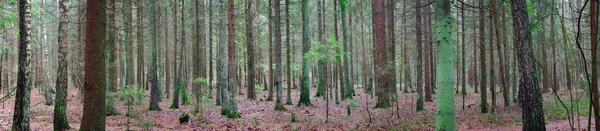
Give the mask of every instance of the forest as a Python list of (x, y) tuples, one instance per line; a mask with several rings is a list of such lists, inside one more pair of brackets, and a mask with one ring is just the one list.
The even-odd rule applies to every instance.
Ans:
[(515, 130), (534, 131), (557, 130), (600, 130), (600, 119), (598, 29), (600, 0), (0, 0), (0, 130), (24, 131), (35, 130), (79, 130), (83, 131), (122, 130), (319, 130), (435, 130), (444, 131)]

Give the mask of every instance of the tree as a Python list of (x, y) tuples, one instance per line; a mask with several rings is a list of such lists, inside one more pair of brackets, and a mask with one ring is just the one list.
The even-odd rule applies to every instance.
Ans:
[(513, 33), (515, 38), (518, 63), (520, 77), (519, 84), (519, 104), (522, 109), (522, 113), (523, 125), (522, 130), (545, 130), (544, 115), (540, 91), (539, 92), (539, 87), (536, 82), (537, 81), (535, 64), (534, 61), (530, 27), (529, 17), (525, 0), (510, 0), (513, 22)]
[(449, 0), (436, 0), (435, 5), (436, 9), (440, 9), (436, 11), (436, 26), (435, 24), (437, 35), (438, 49), (437, 51), (439, 55), (437, 70), (440, 71), (437, 75), (437, 85), (439, 85), (439, 98), (437, 99), (436, 126), (436, 130), (455, 130), (455, 113), (454, 94), (452, 91), (455, 84), (454, 59), (453, 60), (454, 52), (452, 43), (452, 15), (450, 10), (451, 6)]
[(377, 74), (376, 78), (377, 82), (377, 102), (374, 108), (390, 108), (389, 94), (387, 90), (388, 86), (388, 79), (385, 79), (389, 76), (388, 74), (387, 61), (386, 38), (384, 30), (385, 30), (385, 24), (384, 26), (385, 21), (384, 2), (383, 0), (373, 0), (373, 5), (374, 29), (376, 30), (374, 40), (375, 38), (375, 62), (376, 60), (375, 67), (375, 73)]
[[(183, 84), (182, 78), (183, 76), (182, 70), (183, 68), (183, 63), (180, 58), (183, 56), (177, 53), (177, 27), (176, 29), (177, 23), (177, 15), (176, 17), (177, 11), (177, 7), (179, 2), (177, 0), (173, 0), (173, 2), (172, 3), (175, 9), (173, 9), (174, 20), (173, 25), (174, 23), (174, 33), (175, 33), (174, 37), (175, 41), (174, 52), (175, 59), (174, 60), (175, 62), (173, 70), (175, 73), (177, 78), (175, 78), (175, 85), (173, 91), (173, 95), (171, 109), (178, 109), (179, 107), (179, 101), (180, 93), (182, 92)], [(182, 54), (181, 49), (180, 47), (180, 54)], [(182, 38), (184, 38), (183, 35), (183, 31), (182, 34)], [(179, 64), (179, 68), (177, 68), (178, 63)], [(183, 47), (183, 44), (179, 45)], [(177, 62), (179, 61), (180, 63)]]
[(144, 0), (136, 0), (137, 14), (136, 13), (137, 19), (137, 69), (137, 83), (141, 88), (145, 88), (147, 91), (148, 87), (145, 85), (144, 76), (145, 72), (144, 55), (144, 20), (144, 11), (143, 13), (144, 7)]
[(274, 81), (273, 64), (273, 30), (273, 18), (272, 14), (273, 10), (272, 8), (273, 4), (272, 0), (269, 0), (268, 3), (268, 16), (269, 20), (268, 18), (269, 37), (268, 35), (269, 43), (269, 65), (267, 66), (269, 71), (269, 83), (267, 83), (267, 85), (269, 88), (269, 93), (267, 98), (266, 101), (272, 101), (273, 99), (273, 87)]
[[(328, 70), (326, 68), (325, 61), (322, 60), (318, 61), (319, 77), (317, 89), (315, 96), (316, 97), (326, 96), (323, 99), (328, 96), (325, 94), (324, 94), (326, 86), (326, 76), (324, 75), (328, 74), (324, 71)], [(326, 15), (321, 11), (326, 10), (322, 4), (321, 0), (318, 0), (317, 3), (317, 17), (318, 25), (317, 29), (319, 34), (317, 36), (320, 43), (323, 44), (325, 43), (323, 36), (324, 34), (323, 30), (324, 30), (323, 26), (324, 24), (323, 20), (324, 21), (322, 17)]]
[[(220, 99), (221, 105), (222, 106), (221, 111), (221, 115), (225, 115), (225, 116), (229, 115), (230, 109), (229, 104), (228, 89), (227, 91), (228, 85), (229, 84), (234, 84), (232, 83), (228, 83), (228, 69), (227, 71), (228, 60), (227, 55), (228, 57), (228, 51), (226, 47), (227, 46), (225, 32), (226, 34), (226, 26), (223, 25), (225, 24), (220, 24), (218, 25), (219, 33), (218, 54), (217, 71), (217, 75), (218, 79), (217, 84), (218, 92), (216, 93), (220, 94), (217, 99)], [(219, 1), (219, 10), (220, 14), (227, 11), (224, 4), (224, 0), (220, 0), (222, 1)], [(219, 23), (226, 23), (225, 22), (225, 17), (220, 17), (219, 19)]]
[(246, 34), (246, 38), (247, 54), (246, 52), (247, 60), (247, 79), (246, 81), (248, 82), (247, 87), (248, 85), (247, 92), (247, 99), (251, 99), (252, 100), (256, 99), (255, 80), (255, 69), (254, 65), (255, 59), (254, 53), (255, 55), (254, 46), (254, 26), (254, 15), (254, 11), (252, 11), (253, 7), (254, 0), (248, 0), (246, 4)]
[(310, 91), (309, 86), (310, 82), (309, 73), (309, 67), (308, 60), (303, 58), (308, 53), (310, 49), (309, 34), (308, 35), (309, 27), (309, 15), (310, 15), (308, 11), (308, 0), (302, 0), (302, 8), (301, 6), (302, 14), (302, 56), (303, 56), (302, 62), (302, 66), (301, 87), (300, 85), (301, 90), (300, 99), (298, 103), (298, 107), (303, 105), (307, 106), (311, 106), (312, 104), (310, 101)]
[[(349, 43), (347, 27), (347, 21), (346, 17), (347, 15), (346, 10), (348, 7), (348, 0), (339, 0), (339, 3), (341, 11), (340, 13), (341, 17), (342, 34), (343, 40), (343, 56), (342, 54), (343, 60), (342, 59), (343, 64), (342, 68), (343, 70), (343, 76), (342, 74), (343, 80), (342, 89), (344, 93), (342, 93), (342, 100), (344, 100), (348, 98), (352, 99), (352, 87), (350, 81), (350, 65), (348, 56), (351, 53), (347, 50), (350, 48)], [(388, 87), (383, 87), (386, 88)]]
[[(423, 55), (422, 49), (422, 45), (421, 18), (421, 10), (420, 8), (416, 8), (415, 14), (416, 18), (416, 28), (415, 26), (417, 43), (416, 48), (417, 53), (416, 72), (416, 79), (417, 97), (416, 110), (419, 111), (424, 111), (423, 104), (423, 89), (422, 84), (423, 86), (422, 77), (423, 72), (422, 53)], [(421, 0), (415, 0), (416, 2), (416, 7), (422, 6), (421, 5)]]
[[(191, 104), (188, 98), (187, 91), (188, 71), (188, 67), (187, 50), (186, 33), (185, 28), (181, 28), (181, 45), (179, 48), (179, 54), (177, 54), (177, 61), (179, 61), (179, 67), (177, 72), (182, 71), (180, 76), (179, 74), (176, 81), (177, 86), (180, 86), (178, 90), (181, 94), (181, 104), (184, 105), (191, 105)], [(181, 19), (180, 23), (182, 27), (185, 27), (185, 18), (186, 18), (184, 13), (185, 9), (185, 0), (181, 0), (181, 11), (180, 9), (181, 15)]]
[[(87, 0), (86, 21), (86, 26), (85, 67), (84, 94), (83, 117), (82, 117), (80, 130), (105, 130), (105, 119), (106, 115), (105, 112), (106, 82), (105, 59), (102, 59), (105, 53), (105, 42), (104, 42), (106, 30), (105, 22), (106, 16), (106, 0)], [(21, 51), (26, 52), (26, 49)]]
[(274, 57), (275, 66), (274, 79), (274, 83), (273, 83), (276, 88), (275, 110), (285, 110), (285, 109), (282, 102), (282, 84), (281, 75), (282, 71), (281, 52), (281, 46), (282, 42), (281, 37), (281, 31), (280, 4), (280, 0), (274, 0), (274, 9), (275, 15), (274, 24), (275, 22), (274, 29), (275, 43), (274, 47), (275, 51)]
[(31, 0), (18, 0), (19, 12), (19, 44), (18, 69), (19, 67), (18, 74), (15, 100), (15, 104), (13, 118), (12, 130), (16, 131), (25, 130), (30, 130), (29, 124), (30, 118), (30, 96), (31, 88), (29, 84), (31, 80), (30, 78), (31, 68), (30, 61), (31, 63), (31, 55), (30, 57), (31, 49)]
[(286, 60), (287, 79), (287, 90), (286, 101), (286, 105), (293, 105), (291, 98), (291, 93), (292, 83), (293, 81), (291, 76), (292, 72), (291, 67), (292, 60), (291, 62), (291, 57), (290, 34), (290, 21), (289, 6), (291, 5), (289, 1), (290, 0), (285, 0), (286, 6), (285, 10), (286, 16), (286, 56), (287, 62)]
[[(424, 14), (424, 20), (423, 24), (424, 28), (424, 36), (425, 36), (423, 44), (424, 44), (424, 49), (423, 54), (424, 54), (423, 58), (424, 68), (424, 89), (425, 93), (424, 100), (427, 102), (433, 102), (432, 99), (432, 84), (433, 86), (432, 75), (433, 73), (431, 68), (433, 67), (432, 61), (431, 58), (432, 46), (431, 44), (432, 42), (430, 38), (431, 36), (430, 28), (431, 24), (430, 17), (430, 11), (429, 5), (423, 7), (424, 11), (423, 16)], [(430, 0), (426, 0), (423, 2), (428, 3), (429, 1)]]
[[(193, 78), (195, 79), (199, 78), (206, 79), (206, 69), (205, 64), (206, 66), (205, 54), (206, 50), (205, 49), (205, 26), (204, 28), (205, 22), (205, 0), (196, 0), (195, 3), (195, 7), (196, 13), (194, 13), (196, 16), (195, 22), (196, 36), (194, 50), (194, 56), (198, 58), (193, 57), (194, 63), (194, 68), (193, 70), (194, 74)], [(201, 83), (195, 82), (194, 88), (195, 90), (196, 105), (194, 109), (196, 112), (200, 110), (201, 97), (203, 96), (203, 88), (206, 83)], [(212, 92), (209, 93), (212, 94)]]
[(487, 113), (488, 111), (487, 106), (487, 93), (486, 89), (487, 87), (486, 83), (487, 77), (486, 76), (487, 69), (485, 64), (486, 60), (485, 55), (485, 28), (484, 30), (485, 24), (484, 16), (485, 14), (484, 5), (484, 1), (479, 1), (479, 9), (480, 7), (479, 14), (479, 36), (480, 42), (479, 46), (480, 64), (480, 70), (481, 74), (480, 75), (480, 79), (481, 103), (480, 108), (481, 106), (481, 113)]
[(66, 29), (68, 24), (68, 7), (65, 0), (58, 0), (60, 17), (58, 33), (58, 45), (59, 53), (58, 57), (59, 57), (57, 74), (56, 83), (56, 96), (55, 103), (53, 120), (54, 126), (54, 130), (63, 130), (70, 129), (70, 126), (68, 125), (66, 112), (67, 106), (67, 94), (68, 96), (67, 89), (68, 79), (67, 68), (68, 64), (67, 59), (67, 33)]
[[(226, 68), (228, 71), (228, 77), (230, 78), (227, 85), (228, 89), (221, 89), (224, 90), (229, 90), (227, 95), (229, 95), (229, 102), (226, 102), (230, 105), (224, 106), (226, 110), (222, 110), (221, 114), (226, 116), (229, 118), (239, 118), (241, 117), (237, 110), (237, 98), (236, 100), (237, 92), (237, 84), (238, 79), (236, 70), (237, 68), (237, 61), (235, 55), (235, 41), (234, 36), (235, 38), (234, 29), (234, 0), (228, 0), (228, 23), (228, 52), (228, 65)], [(278, 101), (280, 100), (280, 96), (281, 90), (278, 90)], [(226, 97), (223, 93), (221, 97)], [(225, 99), (222, 100), (225, 101)]]
[(157, 72), (158, 60), (157, 56), (158, 52), (157, 50), (158, 36), (158, 29), (157, 20), (160, 18), (157, 18), (157, 10), (158, 2), (155, 1), (157, 0), (152, 0), (151, 11), (151, 17), (150, 21), (151, 29), (151, 33), (152, 37), (150, 46), (150, 50), (151, 52), (149, 56), (151, 62), (150, 63), (150, 69), (148, 75), (150, 85), (151, 89), (151, 96), (149, 108), (148, 110), (157, 111), (161, 111), (161, 109), (159, 105), (160, 99), (161, 101), (160, 94), (160, 89), (159, 85)]
[(124, 5), (125, 27), (125, 40), (126, 50), (126, 69), (126, 80), (125, 85), (133, 85), (135, 84), (134, 77), (135, 72), (134, 71), (134, 64), (133, 55), (134, 57), (133, 50), (133, 0), (124, 0), (123, 7)]
[[(594, 110), (594, 115), (595, 121), (600, 121), (600, 114), (598, 114), (598, 111), (600, 107), (598, 100), (599, 100), (598, 87), (598, 57), (597, 48), (591, 48), (592, 63), (591, 67), (592, 71), (591, 87), (590, 85), (592, 99), (593, 97), (592, 103)], [(597, 36), (598, 35), (597, 28), (597, 12), (598, 14), (597, 5), (597, 1), (593, 0), (590, 3), (590, 9), (589, 7), (590, 17), (590, 25), (591, 37), (590, 42), (591, 40), (591, 46), (589, 47), (598, 47)], [(600, 130), (600, 122), (596, 122), (595, 124), (596, 130)], [(538, 109), (543, 111), (541, 107)], [(542, 98), (540, 97), (534, 97), (537, 98)], [(543, 122), (543, 117), (542, 120)]]

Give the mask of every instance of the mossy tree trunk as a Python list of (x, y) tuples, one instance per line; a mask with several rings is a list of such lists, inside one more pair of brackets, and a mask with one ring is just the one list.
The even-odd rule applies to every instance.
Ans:
[(157, 11), (158, 2), (155, 1), (157, 0), (152, 0), (151, 11), (150, 25), (152, 26), (151, 29), (151, 33), (152, 37), (150, 45), (150, 52), (151, 50), (149, 57), (151, 62), (150, 63), (150, 69), (148, 75), (150, 85), (151, 89), (151, 95), (149, 109), (147, 110), (157, 111), (161, 111), (159, 104), (161, 98), (160, 97), (160, 89), (158, 79), (157, 70), (158, 64), (158, 60), (157, 53), (158, 55), (157, 46), (159, 41), (158, 38), (159, 37), (158, 33), (158, 29), (157, 20), (160, 19)]
[(450, 0), (437, 0), (435, 3), (435, 9), (441, 9), (436, 11), (436, 20), (435, 31), (437, 35), (437, 39), (438, 45), (437, 52), (439, 55), (437, 70), (441, 72), (437, 74), (437, 82), (436, 82), (439, 87), (439, 96), (437, 100), (436, 125), (436, 130), (441, 130), (450, 131), (455, 130), (455, 106), (453, 88), (456, 83), (455, 80), (454, 54), (452, 38), (452, 18)]
[(68, 24), (68, 7), (65, 0), (58, 0), (59, 12), (59, 16), (58, 43), (59, 54), (58, 55), (59, 58), (56, 82), (56, 94), (54, 112), (53, 120), (54, 126), (54, 130), (62, 130), (71, 129), (67, 122), (67, 116), (66, 112), (67, 106), (67, 89), (68, 79), (67, 68), (68, 64), (67, 59), (67, 33), (66, 29)]
[[(422, 76), (423, 72), (422, 53), (423, 55), (422, 48), (422, 42), (421, 17), (421, 11), (420, 7), (415, 9), (416, 23), (416, 29), (415, 27), (416, 33), (417, 44), (416, 47), (417, 54), (416, 71), (416, 83), (415, 87), (417, 88), (417, 97), (416, 110), (418, 111), (422, 111), (424, 110), (423, 103), (423, 89), (422, 84), (423, 86), (423, 80)], [(421, 0), (415, 0), (416, 2), (416, 7), (421, 6)]]
[(31, 80), (30, 78), (31, 70), (31, 30), (31, 0), (18, 0), (19, 12), (19, 41), (18, 72), (17, 85), (13, 118), (12, 130), (18, 131), (25, 130), (30, 130), (29, 122), (30, 120), (30, 96), (31, 88), (29, 84)]
[[(304, 105), (305, 106), (312, 106), (312, 104), (310, 101), (310, 91), (309, 86), (310, 82), (309, 73), (309, 67), (308, 60), (303, 57), (302, 62), (302, 72), (300, 90), (301, 90), (300, 99), (298, 105), (300, 106)], [(304, 56), (308, 53), (310, 49), (309, 34), (308, 32), (309, 28), (309, 17), (310, 13), (308, 11), (308, 0), (302, 0), (302, 8), (301, 6), (302, 14), (302, 56)]]

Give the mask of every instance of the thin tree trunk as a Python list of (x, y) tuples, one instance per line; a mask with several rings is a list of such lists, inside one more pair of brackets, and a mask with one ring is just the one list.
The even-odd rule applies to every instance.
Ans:
[[(415, 21), (416, 19), (415, 25), (416, 23), (416, 37), (417, 41), (416, 48), (417, 54), (416, 59), (417, 57), (416, 74), (416, 80), (417, 96), (416, 110), (419, 111), (423, 111), (425, 110), (423, 106), (423, 89), (422, 84), (423, 86), (423, 81), (422, 77), (423, 71), (422, 54), (423, 56), (422, 47), (422, 43), (421, 20), (421, 9), (419, 8), (415, 8), (416, 12), (415, 14), (416, 16)], [(421, 0), (416, 0), (416, 7), (422, 6), (421, 5)]]
[(273, 4), (272, 0), (269, 0), (268, 3), (269, 4), (268, 9), (269, 23), (268, 21), (269, 33), (269, 37), (268, 35), (269, 43), (269, 56), (268, 54), (269, 60), (269, 66), (268, 64), (269, 72), (269, 81), (267, 84), (267, 85), (269, 88), (269, 93), (267, 98), (266, 101), (272, 101), (273, 99), (273, 86), (274, 82), (273, 63), (273, 23), (273, 18), (272, 14), (273, 10), (272, 8)]
[[(70, 129), (70, 127), (67, 120), (68, 120), (66, 111), (67, 107), (67, 97), (68, 93), (67, 89), (68, 79), (67, 68), (68, 64), (67, 59), (67, 50), (68, 46), (67, 41), (67, 33), (66, 29), (68, 25), (68, 7), (65, 0), (58, 0), (59, 12), (59, 16), (58, 39), (59, 54), (58, 56), (59, 62), (58, 60), (58, 65), (56, 81), (56, 95), (53, 120), (54, 126), (54, 130), (63, 130)], [(114, 47), (114, 43), (110, 43), (113, 47)], [(112, 74), (112, 78), (116, 78)]]
[(246, 79), (248, 84), (246, 85), (248, 86), (247, 91), (247, 99), (255, 100), (256, 98), (255, 83), (255, 69), (254, 64), (255, 60), (254, 41), (254, 26), (254, 15), (254, 11), (252, 11), (254, 2), (254, 0), (248, 0), (246, 4), (246, 33), (246, 37), (247, 55), (246, 53), (247, 59), (247, 79)]
[(148, 76), (151, 88), (151, 97), (149, 106), (148, 110), (155, 111), (161, 111), (159, 104), (161, 98), (160, 97), (160, 89), (158, 79), (157, 71), (158, 63), (158, 59), (157, 54), (158, 56), (157, 46), (159, 41), (158, 38), (159, 37), (158, 32), (159, 28), (157, 24), (158, 19), (157, 10), (158, 2), (157, 4), (156, 0), (152, 0), (151, 11), (151, 17), (150, 21), (151, 29), (151, 35), (152, 37), (150, 46), (150, 50), (151, 52), (149, 56), (150, 60), (151, 60), (150, 65), (150, 69), (148, 73)]
[(480, 99), (481, 104), (480, 105), (481, 109), (481, 113), (486, 113), (488, 112), (487, 93), (487, 69), (485, 64), (486, 62), (485, 53), (485, 28), (484, 30), (485, 25), (485, 21), (484, 16), (485, 16), (484, 3), (483, 1), (479, 1), (479, 9), (480, 7), (479, 14), (479, 37), (480, 41), (479, 42), (480, 48), (479, 46), (480, 68), (481, 73), (480, 76), (480, 85), (481, 97), (480, 95), (481, 101)]
[(134, 3), (136, 3), (137, 12), (136, 16), (137, 16), (137, 63), (137, 85), (144, 89), (148, 90), (148, 88), (144, 82), (145, 69), (144, 58), (144, 29), (144, 20), (143, 22), (144, 16), (144, 11), (143, 13), (144, 7), (144, 0), (138, 0)]

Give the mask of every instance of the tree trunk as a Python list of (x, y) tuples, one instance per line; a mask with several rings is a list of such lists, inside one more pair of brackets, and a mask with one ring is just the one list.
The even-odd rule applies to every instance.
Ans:
[[(430, 35), (431, 35), (429, 31), (430, 29), (430, 25), (431, 23), (429, 17), (430, 17), (429, 13), (429, 6), (425, 6), (424, 16), (424, 23), (423, 23), (425, 27), (424, 30), (425, 42), (423, 43), (424, 45), (424, 53), (423, 51), (424, 56), (423, 60), (424, 60), (425, 71), (424, 72), (424, 77), (425, 101), (428, 102), (433, 102), (432, 99), (431, 92), (432, 94), (432, 80), (431, 82), (432, 76), (432, 68), (431, 58), (430, 56), (432, 48), (431, 46)], [(425, 3), (429, 3), (429, 0), (425, 0)]]
[[(420, 8), (416, 8), (416, 14), (415, 12), (416, 18), (415, 17), (416, 23), (416, 28), (415, 26), (417, 43), (416, 45), (417, 57), (416, 55), (417, 60), (416, 67), (416, 79), (417, 97), (416, 110), (419, 111), (423, 111), (425, 110), (423, 106), (423, 97), (422, 99), (423, 93), (423, 89), (422, 84), (423, 86), (422, 76), (423, 72), (422, 53), (423, 55), (422, 48), (422, 42), (421, 21), (421, 10)], [(421, 0), (416, 0), (416, 7), (422, 6), (421, 5)]]
[[(68, 1), (60, 0), (58, 1), (59, 11), (59, 18), (58, 37), (59, 57), (56, 82), (56, 95), (53, 120), (54, 126), (54, 130), (63, 130), (70, 129), (70, 126), (68, 125), (66, 109), (67, 109), (67, 94), (68, 96), (67, 90), (68, 78), (67, 69), (68, 65), (67, 60), (67, 33), (66, 29), (68, 25), (68, 7), (65, 3)], [(111, 45), (114, 47), (114, 43), (108, 43)], [(113, 74), (112, 77), (115, 78)]]
[[(31, 81), (30, 77), (31, 71), (31, 10), (31, 0), (18, 0), (19, 18), (19, 49), (18, 64), (19, 66), (16, 91), (15, 102), (13, 118), (12, 130), (17, 131), (26, 130), (30, 130), (29, 121), (30, 123), (30, 96), (31, 88), (29, 84)], [(89, 15), (87, 18), (90, 19)]]
[[(106, 16), (106, 0), (87, 0), (86, 21), (86, 39), (85, 72), (84, 97), (83, 114), (80, 130), (105, 130), (105, 119), (106, 115), (105, 112), (106, 82), (105, 59), (103, 59), (105, 54), (105, 42), (104, 42), (106, 30), (105, 22)], [(25, 53), (28, 52), (27, 46), (21, 46), (21, 52)], [(25, 75), (19, 75), (21, 80), (21, 76), (26, 79)], [(14, 123), (19, 123), (16, 119)], [(22, 59), (22, 61), (26, 61), (26, 59)], [(25, 34), (20, 36), (26, 36)], [(21, 69), (23, 71), (27, 71), (22, 69)]]
[[(326, 71), (325, 60), (318, 59), (319, 76), (321, 76), (318, 80), (317, 93), (316, 91), (315, 97), (327, 96), (326, 95), (324, 95), (325, 88), (328, 86), (324, 85), (324, 84), (326, 80), (326, 77), (323, 76), (326, 75)], [(318, 0), (317, 3), (317, 10), (318, 32), (318, 37), (317, 39), (319, 40), (320, 44), (326, 44), (324, 39), (323, 38), (324, 34), (323, 30), (325, 30), (327, 29), (323, 27), (324, 21), (323, 16), (325, 16), (325, 13), (322, 13), (322, 11), (326, 10), (322, 4), (321, 0)], [(325, 99), (325, 98), (326, 97), (322, 98)]]
[(386, 3), (388, 4), (387, 10), (388, 30), (388, 36), (385, 38), (388, 38), (388, 42), (387, 51), (388, 49), (387, 57), (389, 74), (388, 78), (389, 80), (388, 86), (386, 90), (386, 92), (390, 93), (391, 97), (396, 101), (397, 101), (397, 94), (396, 84), (397, 86), (396, 77), (396, 70), (395, 66), (396, 66), (395, 48), (396, 44), (395, 39), (395, 15), (394, 17), (395, 12), (394, 11), (396, 3), (395, 0), (390, 0)]
[(375, 71), (377, 75), (376, 77), (377, 83), (377, 102), (374, 108), (390, 108), (389, 94), (386, 89), (389, 87), (389, 79), (386, 78), (390, 76), (386, 73), (389, 73), (387, 62), (386, 38), (385, 29), (385, 13), (384, 11), (385, 5), (383, 0), (373, 0), (373, 9), (374, 27), (376, 31), (374, 39), (375, 41), (376, 54), (375, 61), (376, 61), (375, 66)]
[(269, 60), (269, 65), (267, 66), (269, 71), (269, 81), (267, 84), (267, 85), (269, 88), (269, 93), (267, 98), (266, 101), (272, 101), (273, 99), (273, 86), (274, 82), (273, 63), (273, 23), (273, 18), (272, 14), (273, 10), (272, 8), (273, 4), (272, 0), (269, 0), (268, 3), (269, 4), (268, 9), (269, 23), (268, 21), (269, 33), (269, 37), (268, 35), (269, 43), (269, 56), (268, 54)]
[[(216, 78), (213, 77), (213, 25), (213, 4), (213, 0), (208, 0), (209, 4), (208, 6), (209, 14), (209, 21), (208, 42), (208, 54), (209, 52), (208, 61), (208, 68), (209, 66), (207, 73), (208, 71), (208, 84), (209, 88), (208, 95), (209, 98), (212, 98), (213, 84), (212, 80)], [(216, 99), (216, 101), (219, 101), (219, 99)], [(218, 94), (219, 94), (219, 92), (215, 93)]]
[[(232, 84), (228, 82), (228, 72), (227, 68), (228, 64), (228, 53), (226, 39), (226, 26), (223, 24), (218, 24), (219, 34), (218, 52), (217, 57), (218, 55), (217, 70), (217, 75), (218, 79), (217, 83), (218, 93), (217, 99), (221, 99), (220, 100), (222, 106), (221, 111), (221, 115), (223, 115), (227, 116), (230, 111), (229, 108), (230, 104), (229, 103), (228, 89), (228, 84)], [(227, 10), (223, 1), (221, 0), (218, 5), (220, 14), (217, 14), (218, 16), (221, 15), (219, 18), (219, 23), (225, 23), (225, 17), (222, 17), (227, 15), (223, 13), (228, 11)]]
[(158, 31), (160, 27), (158, 27), (157, 22), (159, 16), (157, 14), (157, 9), (158, 4), (156, 0), (152, 0), (151, 11), (151, 17), (150, 21), (151, 29), (151, 33), (152, 37), (150, 46), (150, 50), (151, 52), (149, 56), (151, 61), (150, 64), (150, 69), (148, 75), (149, 80), (151, 89), (151, 96), (150, 100), (149, 109), (147, 110), (156, 111), (161, 111), (161, 109), (159, 105), (160, 99), (161, 101), (160, 94), (160, 90), (157, 73), (158, 61), (157, 55), (158, 55), (157, 47), (159, 40), (158, 41), (159, 34), (158, 36)]
[[(312, 106), (312, 104), (310, 101), (310, 91), (309, 86), (310, 82), (309, 73), (309, 64), (307, 59), (302, 59), (302, 68), (300, 88), (301, 92), (300, 97), (298, 104), (300, 106), (304, 105), (305, 106)], [(309, 15), (310, 15), (308, 11), (308, 0), (302, 0), (302, 8), (301, 6), (302, 14), (302, 55), (303, 57), (308, 53), (310, 48), (309, 37), (309, 31), (308, 33), (309, 27)]]
[(521, 77), (519, 87), (519, 102), (522, 109), (522, 115), (523, 123), (522, 130), (545, 130), (544, 115), (541, 97), (536, 81), (536, 70), (533, 55), (530, 26), (528, 13), (527, 13), (525, 0), (510, 0), (513, 20), (513, 33), (516, 40), (516, 48), (519, 65), (519, 73)]
[(254, 64), (255, 60), (254, 41), (254, 26), (254, 15), (254, 11), (252, 11), (254, 2), (254, 0), (248, 0), (246, 4), (247, 8), (246, 9), (246, 36), (247, 42), (246, 40), (247, 52), (246, 54), (247, 58), (247, 79), (246, 79), (248, 84), (246, 85), (248, 86), (247, 91), (247, 99), (255, 100), (256, 98), (255, 83), (255, 69)]
[(291, 56), (290, 36), (290, 21), (289, 6), (291, 5), (288, 0), (285, 1), (286, 5), (285, 11), (286, 15), (286, 55), (287, 63), (286, 61), (287, 79), (287, 90), (286, 101), (286, 105), (292, 105), (291, 94), (292, 81), (291, 72)]
[[(223, 108), (226, 110), (222, 110), (221, 114), (227, 116), (227, 118), (239, 118), (241, 117), (237, 110), (237, 84), (236, 84), (238, 80), (236, 69), (237, 71), (237, 61), (235, 55), (235, 42), (234, 35), (235, 37), (234, 20), (234, 0), (228, 0), (228, 11), (227, 9), (228, 15), (227, 14), (228, 22), (227, 23), (228, 27), (228, 62), (227, 67), (225, 67), (228, 71), (228, 75), (226, 75), (230, 78), (227, 85), (228, 89), (221, 89), (224, 90), (229, 90), (227, 95), (229, 95), (229, 102), (226, 102), (230, 105), (224, 107), (229, 107), (227, 108)], [(225, 111), (226, 114), (222, 114), (225, 112), (224, 111)]]
[(496, 103), (496, 81), (495, 67), (494, 64), (495, 62), (494, 57), (494, 52), (493, 54), (494, 48), (494, 42), (497, 42), (497, 38), (496, 40), (492, 39), (494, 38), (494, 31), (495, 27), (494, 14), (496, 12), (495, 8), (495, 4), (494, 0), (490, 0), (490, 5), (489, 3), (490, 8), (491, 8), (489, 17), (490, 19), (490, 24), (489, 29), (490, 33), (489, 34), (489, 51), (490, 61), (489, 65), (490, 71), (489, 77), (490, 87), (491, 97), (492, 101), (491, 106), (491, 113), (495, 113)]
[(143, 12), (144, 8), (143, 7), (145, 6), (143, 0), (138, 0), (136, 1), (137, 13), (137, 61), (137, 82), (138, 86), (147, 90), (148, 90), (148, 88), (144, 82), (145, 69), (144, 58), (144, 29), (143, 31), (144, 25), (144, 14)]
[(455, 130), (455, 113), (454, 94), (452, 91), (455, 84), (454, 77), (455, 77), (453, 57), (454, 57), (454, 51), (452, 45), (452, 18), (450, 0), (436, 0), (435, 5), (436, 9), (441, 9), (436, 11), (436, 28), (438, 45), (438, 51), (440, 60), (436, 61), (439, 63), (438, 69), (441, 73), (437, 73), (438, 77), (437, 82), (440, 87), (439, 96), (437, 100), (436, 126), (436, 130)]
[(485, 28), (484, 30), (485, 25), (485, 21), (484, 16), (485, 16), (484, 3), (483, 1), (479, 1), (479, 9), (480, 7), (479, 14), (479, 37), (480, 41), (479, 42), (480, 47), (479, 45), (480, 69), (481, 72), (480, 77), (480, 85), (481, 97), (480, 95), (481, 101), (480, 99), (481, 104), (480, 105), (481, 109), (481, 113), (486, 113), (488, 112), (487, 93), (487, 73), (485, 53)]
[(131, 86), (135, 84), (134, 77), (135, 72), (134, 71), (134, 64), (133, 55), (134, 57), (133, 50), (133, 0), (124, 0), (123, 7), (124, 5), (125, 27), (125, 43), (123, 43), (127, 46), (125, 47), (126, 53), (125, 58), (126, 56), (126, 80), (125, 85), (127, 86)]

